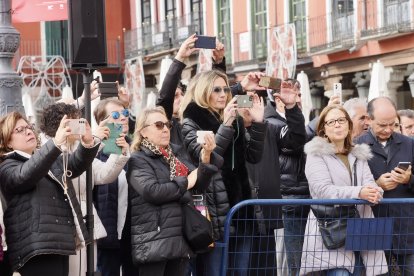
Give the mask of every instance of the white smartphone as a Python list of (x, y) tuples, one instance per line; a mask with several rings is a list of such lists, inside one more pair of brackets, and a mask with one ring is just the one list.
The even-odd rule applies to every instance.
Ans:
[(71, 130), (71, 134), (78, 135), (84, 135), (86, 132), (86, 119), (81, 118), (79, 119), (69, 119), (68, 124)]
[(342, 84), (340, 83), (334, 83), (333, 88), (333, 95), (335, 96), (339, 96), (340, 104), (343, 104), (342, 93)]
[(197, 138), (197, 143), (202, 144), (206, 143), (205, 142), (205, 135), (208, 134), (213, 134), (213, 132), (211, 131), (198, 131), (196, 132)]

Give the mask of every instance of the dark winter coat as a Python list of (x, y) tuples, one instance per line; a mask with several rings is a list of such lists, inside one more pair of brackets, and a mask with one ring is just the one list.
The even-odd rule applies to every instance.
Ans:
[[(6, 200), (7, 206), (4, 216), (9, 257), (14, 270), (21, 268), (29, 259), (37, 255), (46, 254), (74, 255), (78, 240), (74, 240), (76, 233), (82, 244), (90, 242), (79, 204), (72, 183), (68, 178), (67, 185), (67, 195), (65, 194), (62, 182), (63, 169), (61, 152), (50, 139), (41, 149), (37, 151), (29, 158), (18, 152), (13, 152), (7, 155), (0, 166), (0, 180), (1, 190)], [(88, 150), (80, 145), (74, 153), (69, 155), (68, 168), (72, 173), (72, 179), (80, 176), (92, 162), (98, 150), (98, 145)]]
[(242, 118), (238, 117), (234, 122), (232, 127), (225, 126), (220, 122), (218, 114), (214, 114), (194, 103), (190, 103), (184, 112), (183, 129), (184, 143), (194, 163), (198, 160), (201, 149), (201, 145), (196, 142), (196, 132), (199, 130), (210, 130), (214, 132), (217, 147), (214, 151), (225, 159), (221, 172), (214, 175), (212, 184), (207, 189), (207, 202), (213, 224), (214, 231), (216, 239), (221, 239), (223, 236), (224, 225), (225, 219), (230, 207), (243, 200), (251, 198), (251, 189), (249, 182), (246, 166), (246, 161), (253, 163), (259, 162), (261, 158), (263, 150), (263, 144), (266, 131), (266, 124), (262, 123), (254, 123), (248, 132), (249, 139), (246, 138), (246, 130), (244, 126)]
[[(290, 135), (284, 136), (291, 140), (295, 139), (298, 143), (292, 147), (287, 148), (282, 145), (279, 150), (280, 180), (280, 191), (282, 195), (309, 195), (309, 188), (305, 173), (305, 169), (306, 157), (303, 150), (303, 146), (305, 142), (303, 139), (303, 132), (302, 135), (297, 137), (290, 137)], [(285, 127), (288, 129), (296, 129), (301, 124), (300, 130), (304, 130), (304, 123), (302, 120), (292, 122), (296, 125), (287, 126), (287, 120), (278, 114), (275, 108), (272, 104), (266, 105), (265, 114), (265, 120), (274, 125), (281, 130)], [(289, 123), (292, 123), (291, 119)]]
[[(131, 226), (132, 254), (134, 263), (148, 263), (157, 262), (182, 258), (187, 258), (193, 254), (182, 234), (182, 205), (191, 201), (191, 195), (187, 190), (188, 183), (187, 177), (179, 176), (170, 181), (170, 172), (169, 165), (162, 156), (156, 155), (145, 147), (141, 147), (141, 150), (133, 153), (128, 164), (127, 179), (130, 186), (131, 208)], [(217, 167), (211, 164), (200, 163), (197, 175), (197, 182), (194, 188), (201, 190), (205, 189), (210, 182), (211, 176), (218, 171)], [(192, 171), (194, 167), (189, 160), (186, 160), (184, 156), (180, 154), (181, 150), (172, 144), (172, 149), (178, 159), (182, 162)]]
[[(275, 124), (266, 119), (268, 129), (264, 143), (263, 157), (258, 164), (248, 164), (250, 182), (251, 182), (257, 194), (257, 198), (262, 199), (281, 199), (280, 186), (280, 172), (279, 155), (282, 149), (295, 149), (303, 146), (306, 141), (305, 127), (303, 114), (296, 105), (294, 108), (286, 110), (286, 115), (287, 121), (285, 127), (279, 124)], [(268, 231), (272, 229), (284, 227), (281, 224), (281, 212), (276, 208), (263, 207), (262, 209), (264, 218), (268, 220), (269, 224), (266, 228), (266, 230), (261, 227), (261, 231)], [(269, 117), (270, 109), (274, 110), (274, 107), (269, 102), (265, 109), (265, 118)]]
[[(398, 133), (393, 133), (388, 143), (390, 142), (389, 155), (386, 154), (382, 146), (373, 135), (371, 131), (370, 131), (356, 138), (355, 142), (359, 144), (367, 144), (370, 146), (373, 156), (368, 162), (371, 171), (376, 181), (382, 174), (392, 171), (397, 166), (399, 162), (410, 162), (414, 165), (414, 140)], [(391, 216), (396, 217), (394, 224), (394, 234), (396, 238), (393, 241), (393, 251), (397, 253), (408, 254), (414, 254), (414, 224), (409, 219), (398, 219), (398, 217), (409, 218), (414, 217), (414, 210), (403, 205), (398, 204), (394, 204), (387, 207), (381, 205), (373, 209), (377, 216)], [(407, 185), (398, 185), (395, 189), (388, 191), (384, 191), (384, 198), (410, 198), (414, 197), (414, 177), (412, 176)], [(412, 174), (414, 173), (414, 166), (412, 166)], [(397, 235), (401, 232), (401, 236)]]

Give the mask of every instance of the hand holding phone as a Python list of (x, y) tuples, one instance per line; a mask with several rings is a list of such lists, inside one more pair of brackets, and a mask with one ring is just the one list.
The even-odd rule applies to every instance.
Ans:
[(207, 36), (197, 35), (197, 39), (195, 42), (195, 48), (211, 49), (215, 49), (216, 47), (216, 37), (211, 36)]
[(333, 95), (339, 97), (340, 103), (341, 104), (343, 103), (342, 92), (342, 84), (340, 83), (334, 83)]
[(205, 142), (205, 135), (208, 134), (213, 134), (213, 132), (211, 131), (198, 131), (196, 132), (197, 138), (197, 143), (202, 144), (206, 143)]
[(86, 134), (86, 119), (80, 118), (78, 119), (69, 119), (67, 123), (71, 130), (71, 134), (74, 135), (82, 135)]
[(116, 139), (120, 137), (120, 133), (121, 134), (123, 129), (123, 125), (122, 124), (112, 123), (108, 123), (105, 125), (109, 128), (110, 132), (108, 139), (104, 142), (105, 145), (103, 149), (103, 153), (108, 155), (111, 154), (122, 154), (122, 148), (117, 145), (116, 143)]
[(408, 168), (411, 164), (411, 162), (399, 162), (397, 167), (403, 170), (407, 170)]

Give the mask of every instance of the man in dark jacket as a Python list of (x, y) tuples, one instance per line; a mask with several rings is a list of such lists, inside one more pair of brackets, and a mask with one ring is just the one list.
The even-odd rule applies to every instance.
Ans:
[[(265, 108), (264, 118), (268, 123), (268, 130), (265, 137), (263, 153), (261, 161), (256, 164), (247, 163), (248, 174), (251, 185), (254, 198), (265, 199), (281, 199), (280, 187), (281, 167), (279, 162), (281, 150), (292, 150), (303, 147), (306, 140), (306, 134), (303, 114), (295, 101), (288, 103), (285, 123), (275, 123), (272, 118), (272, 114), (276, 113), (275, 108), (269, 100)], [(261, 244), (255, 243), (255, 252), (276, 252), (273, 234), (273, 230), (283, 228), (282, 221), (282, 216), (279, 208), (257, 206), (255, 210), (259, 225), (259, 230), (260, 234), (265, 236), (260, 238)], [(276, 257), (272, 254), (268, 253), (265, 259), (263, 254), (257, 254), (256, 259), (251, 263), (257, 263), (270, 268), (276, 267), (275, 261)], [(249, 127), (248, 118), (244, 116), (246, 127)], [(271, 240), (265, 238), (267, 235)], [(292, 87), (283, 89), (292, 89)], [(295, 90), (296, 94), (299, 91)]]
[[(379, 97), (368, 102), (368, 114), (371, 120), (370, 128), (368, 132), (356, 139), (355, 143), (366, 143), (371, 147), (373, 158), (368, 161), (369, 166), (376, 182), (384, 191), (384, 198), (412, 198), (414, 195), (414, 177), (412, 177), (413, 171), (411, 165), (406, 171), (398, 167), (398, 163), (404, 161), (414, 163), (414, 140), (397, 133), (393, 132), (395, 120), (397, 113), (395, 103), (390, 99), (386, 97)], [(395, 257), (403, 275), (414, 275), (414, 225), (406, 218), (412, 218), (414, 215), (414, 210), (409, 206), (397, 204), (386, 206), (379, 205), (375, 210), (377, 216), (387, 216), (394, 217), (394, 237), (391, 254)], [(398, 219), (402, 217), (406, 219)]]

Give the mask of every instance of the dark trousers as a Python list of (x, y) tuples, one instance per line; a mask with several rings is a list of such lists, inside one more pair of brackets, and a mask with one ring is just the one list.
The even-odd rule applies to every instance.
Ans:
[(3, 276), (12, 276), (13, 273), (10, 265), (9, 262), (7, 251), (4, 252), (3, 261), (0, 261), (0, 275)]
[(50, 276), (67, 276), (69, 269), (69, 256), (52, 254), (45, 254), (43, 255), (38, 255), (32, 258), (27, 262), (25, 263), (23, 267), (18, 270), (21, 276), (37, 276), (41, 275)]
[(184, 259), (169, 260), (169, 261), (149, 263), (139, 265), (139, 275), (142, 276), (183, 276), (186, 274), (189, 261), (190, 260), (182, 258)]
[(127, 254), (120, 249), (98, 249), (97, 260), (97, 265), (98, 271), (100, 271), (102, 276), (120, 276), (120, 267), (122, 270), (122, 276), (137, 276), (139, 272), (138, 268), (135, 267), (132, 262), (131, 253)]

